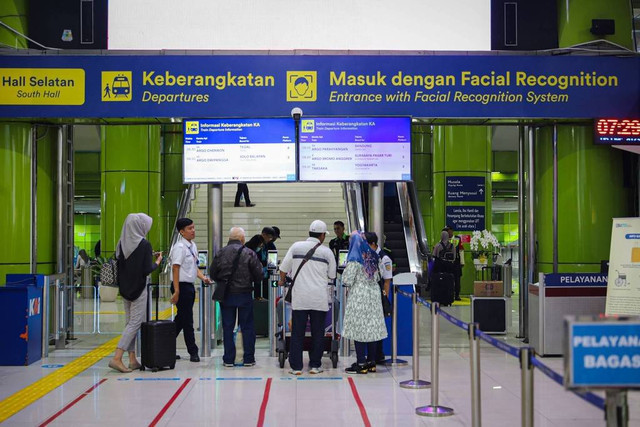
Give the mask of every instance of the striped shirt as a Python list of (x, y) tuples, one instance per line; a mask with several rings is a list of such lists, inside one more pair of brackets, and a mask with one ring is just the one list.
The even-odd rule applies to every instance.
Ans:
[[(336, 278), (336, 263), (334, 255), (328, 247), (322, 245), (317, 248), (312, 257), (302, 268), (296, 279), (292, 296), (292, 310), (309, 310), (328, 311), (328, 294), (327, 287), (330, 280)], [(293, 244), (290, 248), (280, 266), (280, 270), (289, 274), (293, 278), (308, 251), (320, 242), (317, 238), (310, 237), (305, 241), (300, 241)]]

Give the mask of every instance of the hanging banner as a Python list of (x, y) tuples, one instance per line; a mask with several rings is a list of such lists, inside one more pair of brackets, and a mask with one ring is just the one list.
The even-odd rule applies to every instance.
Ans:
[(640, 315), (640, 218), (614, 218), (613, 222), (609, 266), (609, 271), (606, 304), (606, 315)]
[(239, 117), (289, 117), (293, 107), (302, 108), (305, 116), (402, 116), (452, 118), (561, 118), (637, 117), (640, 107), (640, 57), (513, 55), (499, 55), (477, 52), (472, 55), (240, 55), (226, 54), (170, 55), (154, 52), (136, 52), (129, 55), (68, 55), (48, 54), (13, 56), (0, 56), (0, 117), (102, 118)]

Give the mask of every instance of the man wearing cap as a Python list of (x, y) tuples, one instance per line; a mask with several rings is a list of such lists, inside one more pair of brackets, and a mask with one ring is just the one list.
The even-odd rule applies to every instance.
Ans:
[[(290, 248), (280, 266), (280, 286), (284, 285), (287, 272), (295, 279), (292, 290), (292, 330), (290, 346), (289, 359), (291, 369), (289, 373), (296, 375), (302, 375), (303, 363), (302, 358), (304, 337), (307, 321), (310, 320), (312, 347), (310, 353), (309, 369), (311, 374), (317, 374), (323, 372), (322, 365), (323, 341), (326, 315), (329, 309), (327, 288), (329, 281), (336, 278), (336, 262), (332, 252), (328, 247), (322, 245), (326, 237), (327, 227), (323, 221), (316, 220), (311, 223), (309, 230), (309, 238), (304, 241), (295, 242)], [(307, 262), (303, 264), (305, 257)]]
[(183, 330), (184, 339), (192, 362), (199, 362), (198, 348), (195, 341), (193, 322), (193, 307), (195, 299), (195, 289), (194, 284), (197, 277), (206, 283), (211, 283), (210, 279), (205, 277), (198, 268), (198, 250), (194, 241), (195, 235), (195, 227), (192, 220), (188, 218), (179, 218), (176, 222), (176, 227), (180, 235), (177, 242), (171, 247), (170, 257), (172, 268), (171, 304), (175, 304), (177, 308), (177, 314), (174, 320), (176, 325), (176, 336)]

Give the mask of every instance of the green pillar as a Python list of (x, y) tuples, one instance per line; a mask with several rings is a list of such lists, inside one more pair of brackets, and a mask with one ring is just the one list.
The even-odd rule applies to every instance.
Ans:
[(433, 193), (432, 176), (431, 131), (431, 126), (427, 125), (412, 125), (413, 177), (421, 210), (429, 245), (433, 245), (434, 241), (433, 224), (433, 216), (432, 197)]
[(0, 127), (0, 180), (2, 188), (0, 195), (0, 202), (4, 208), (0, 210), (0, 223), (4, 225), (3, 238), (0, 247), (0, 284), (5, 284), (5, 275), (9, 273), (30, 273), (31, 202), (31, 143), (30, 138), (31, 124), (3, 124)]
[[(27, 24), (28, 0), (4, 0), (0, 2), (0, 16), (2, 16), (2, 21), (6, 24), (24, 35), (28, 35)], [(0, 43), (7, 45), (14, 48), (24, 49), (28, 47), (27, 39), (19, 36), (5, 28), (0, 27)]]
[(136, 125), (119, 125), (117, 126), (104, 126), (101, 130), (101, 194), (101, 249), (104, 257), (111, 256), (119, 239), (124, 221), (128, 214), (142, 212), (152, 217), (154, 222), (148, 237), (154, 249), (159, 249), (161, 242), (161, 199), (160, 195), (161, 175), (161, 149), (160, 126)]
[(58, 127), (52, 126), (38, 126), (37, 131), (37, 226), (37, 273), (42, 274), (52, 274), (56, 272), (57, 229), (56, 222), (56, 207), (57, 151)]
[[(632, 50), (634, 49), (632, 21), (633, 16), (630, 0), (609, 0), (605, 1), (599, 0), (559, 0), (558, 5), (558, 36), (560, 49), (593, 40), (604, 39), (620, 45)], [(613, 19), (615, 23), (615, 35), (597, 36), (591, 33), (592, 19)]]
[(163, 228), (164, 236), (162, 248), (168, 250), (181, 197), (186, 186), (183, 183), (183, 136), (182, 125), (170, 125), (164, 127), (163, 132), (164, 147), (163, 154), (163, 201), (162, 206)]
[[(476, 207), (485, 208), (484, 229), (491, 230), (492, 215), (491, 210), (491, 177), (492, 163), (491, 140), (491, 128), (486, 126), (434, 126), (433, 138), (433, 229), (434, 235), (433, 244), (440, 240), (440, 232), (447, 223), (446, 216), (447, 207)], [(485, 182), (485, 202), (472, 202), (446, 201), (446, 177), (483, 177)], [(461, 294), (471, 294), (473, 290), (473, 282), (475, 278), (475, 272), (468, 244), (465, 244), (465, 265), (461, 282)], [(455, 234), (471, 234), (472, 230), (457, 229)]]
[[(558, 272), (600, 272), (600, 261), (609, 259), (612, 218), (632, 215), (629, 190), (623, 186), (623, 151), (611, 147), (593, 145), (593, 126), (578, 126), (558, 125)], [(549, 126), (538, 130), (536, 137), (535, 179), (536, 185), (536, 201), (535, 208), (536, 234), (538, 245), (537, 260), (538, 272), (553, 273), (553, 128)]]

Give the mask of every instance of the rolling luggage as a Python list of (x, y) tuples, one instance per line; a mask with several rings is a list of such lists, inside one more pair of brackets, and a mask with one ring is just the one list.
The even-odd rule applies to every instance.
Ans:
[(254, 325), (256, 336), (261, 336), (268, 337), (269, 321), (268, 315), (269, 311), (269, 300), (265, 299), (254, 299), (253, 303), (254, 319)]
[[(142, 323), (141, 328), (141, 350), (142, 354), (141, 361), (141, 370), (151, 369), (153, 373), (166, 368), (174, 369), (176, 361), (176, 327), (174, 322), (170, 320), (158, 320), (159, 307), (159, 293), (156, 302), (156, 320)], [(152, 297), (150, 291), (147, 297)]]
[(454, 291), (454, 276), (450, 273), (433, 273), (431, 280), (431, 302), (437, 302), (444, 306), (451, 305), (454, 301), (455, 292)]

